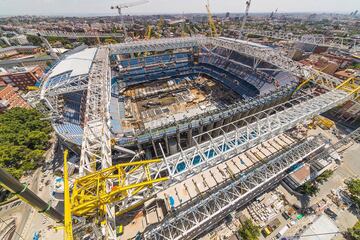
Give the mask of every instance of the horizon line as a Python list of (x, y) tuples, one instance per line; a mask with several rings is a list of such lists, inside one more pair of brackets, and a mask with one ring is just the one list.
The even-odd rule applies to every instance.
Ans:
[[(115, 13), (77, 13), (52, 13), (44, 14), (46, 13), (28, 14), (0, 14), (0, 18), (7, 17), (31, 16), (40, 17), (96, 17), (94, 16), (102, 17), (106, 17), (106, 16), (110, 17), (119, 16)], [(138, 13), (124, 14), (124, 16), (129, 16), (134, 15), (139, 16), (143, 16), (166, 15), (189, 15), (193, 14), (206, 15), (208, 14), (205, 12), (179, 13), (181, 12), (166, 12), (142, 13)], [(285, 11), (283, 12), (279, 12), (276, 14), (337, 14), (346, 15), (352, 12), (342, 11), (333, 12), (331, 11)], [(252, 14), (269, 14), (273, 11), (258, 11), (260, 12), (253, 11)], [(225, 12), (214, 12), (213, 15), (220, 14), (227, 14), (226, 10)], [(240, 14), (244, 15), (244, 12), (228, 12), (231, 14)]]

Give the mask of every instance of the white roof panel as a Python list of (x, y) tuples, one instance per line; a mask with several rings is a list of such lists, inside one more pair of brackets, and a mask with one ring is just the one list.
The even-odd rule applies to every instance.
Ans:
[(58, 65), (53, 68), (52, 71), (49, 76), (49, 79), (65, 72), (69, 72), (70, 70), (71, 74), (70, 77), (72, 77), (80, 75), (88, 74), (97, 49), (95, 48), (89, 48), (69, 56), (62, 60), (61, 61)]
[(256, 47), (263, 48), (269, 48), (268, 46), (253, 42), (249, 41), (243, 40), (232, 38), (222, 37), (218, 37), (221, 39), (229, 41), (241, 43), (249, 45)]

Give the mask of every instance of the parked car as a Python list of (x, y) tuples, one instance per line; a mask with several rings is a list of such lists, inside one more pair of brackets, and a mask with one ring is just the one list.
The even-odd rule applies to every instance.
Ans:
[(337, 218), (337, 214), (330, 209), (331, 208), (326, 208), (324, 211), (328, 216), (334, 220)]

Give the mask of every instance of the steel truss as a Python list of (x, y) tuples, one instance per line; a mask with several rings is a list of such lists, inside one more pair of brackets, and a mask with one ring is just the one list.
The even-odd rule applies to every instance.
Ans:
[(271, 38), (276, 39), (286, 40), (292, 42), (298, 42), (323, 46), (341, 49), (346, 50), (358, 51), (360, 48), (360, 41), (356, 39), (352, 38), (330, 37), (326, 37), (323, 35), (296, 35), (291, 33), (281, 32), (269, 31), (265, 31), (253, 29), (248, 29), (243, 31), (245, 35), (253, 35)]
[(110, 80), (109, 49), (105, 47), (101, 47), (97, 51), (89, 73), (86, 100), (86, 107), (84, 121), (84, 132), (81, 152), (80, 165), (80, 175), (83, 176), (93, 172), (97, 169), (107, 168), (112, 166), (111, 151), (111, 135), (109, 125), (110, 115), (109, 111), (110, 93)]
[(317, 76), (314, 82), (330, 90), (339, 85), (342, 81), (332, 76), (315, 70), (298, 62), (296, 62), (287, 57), (283, 52), (269, 48), (263, 48), (251, 45), (246, 42), (228, 38), (218, 38), (196, 37), (189, 37), (187, 38), (155, 39), (155, 40), (132, 42), (112, 45), (110, 46), (112, 54), (119, 54), (154, 51), (162, 51), (172, 49), (195, 47), (211, 45), (213, 46), (225, 48), (252, 57), (258, 61), (262, 61), (267, 62), (285, 71), (290, 72), (296, 76), (301, 78), (306, 79), (313, 75)]
[[(109, 57), (109, 49), (106, 47), (99, 47), (96, 52), (88, 77), (85, 115), (84, 120), (84, 129), (81, 152), (79, 171), (80, 176), (84, 176), (92, 173), (99, 169), (104, 169), (112, 166), (111, 145), (110, 118), (109, 106), (111, 93), (111, 80)], [(108, 204), (103, 207), (103, 216), (107, 223), (103, 226), (105, 233), (107, 239), (116, 239), (115, 224), (115, 210), (113, 206)], [(102, 184), (109, 193), (113, 185), (112, 181), (106, 180)]]
[(45, 37), (59, 37), (76, 39), (77, 38), (95, 38), (99, 37), (104, 38), (112, 37), (117, 38), (121, 38), (125, 36), (123, 34), (113, 33), (107, 33), (87, 32), (84, 33), (80, 32), (74, 32), (54, 31), (42, 31), (34, 30), (30, 30), (25, 33), (28, 35), (38, 36), (38, 34)]
[[(93, 173), (76, 179), (74, 185), (72, 192), (71, 204), (72, 206), (72, 214), (76, 216), (93, 216), (99, 213), (99, 210), (105, 212), (104, 207), (108, 204), (121, 201), (130, 196), (134, 196), (143, 189), (152, 188), (153, 184), (160, 181), (166, 181), (168, 177), (159, 177), (155, 179), (150, 173), (149, 166), (152, 164), (160, 162), (160, 159), (156, 159), (152, 160), (138, 161), (127, 163), (122, 163)], [(114, 185), (110, 191), (107, 188), (106, 181), (111, 181)]]
[(50, 84), (49, 86), (46, 86), (46, 81), (41, 91), (40, 95), (42, 99), (46, 97), (52, 97), (57, 95), (61, 95), (67, 93), (75, 92), (79, 91), (86, 90), (88, 85), (88, 76), (87, 74), (85, 75), (81, 75), (74, 77), (65, 79), (54, 84)]
[[(316, 97), (309, 95), (303, 98), (295, 99), (236, 121), (193, 137), (193, 141), (195, 142), (195, 146), (168, 157), (164, 157), (164, 163), (166, 163), (170, 173), (170, 179), (178, 182), (220, 163), (234, 156), (291, 128), (304, 121), (343, 103), (348, 100), (351, 96), (340, 90), (334, 90)], [(212, 132), (221, 130), (222, 135), (212, 138)], [(201, 137), (206, 137), (210, 140), (199, 144), (197, 140)], [(228, 132), (223, 131), (225, 127), (231, 127), (232, 131)], [(182, 165), (185, 169), (179, 172)]]
[(239, 103), (235, 103), (226, 108), (221, 111), (212, 112), (200, 117), (199, 115), (197, 119), (187, 119), (180, 122), (175, 122), (170, 124), (164, 125), (160, 128), (153, 129), (146, 131), (141, 132), (137, 137), (137, 141), (141, 143), (162, 138), (166, 136), (175, 134), (177, 131), (182, 132), (187, 131), (189, 127), (194, 128), (198, 128), (206, 125), (211, 122), (215, 122), (227, 117), (231, 116), (235, 116), (237, 114), (241, 114), (245, 112), (250, 111), (257, 108), (260, 108), (268, 103), (270, 103), (289, 95), (293, 90), (293, 86), (287, 86), (283, 88), (268, 95), (263, 96), (259, 98), (253, 99), (244, 100), (244, 102)]
[(185, 239), (193, 238), (205, 230), (211, 228), (214, 224), (245, 203), (255, 197), (260, 192), (272, 186), (284, 176), (287, 169), (293, 165), (305, 159), (325, 146), (325, 139), (321, 135), (310, 138), (271, 160), (259, 167), (247, 173), (243, 173), (236, 176), (236, 180), (230, 183), (226, 183), (225, 186), (220, 186), (208, 197), (204, 199), (195, 201), (188, 209), (179, 213), (177, 212), (173, 213), (159, 225), (149, 231), (145, 232), (144, 237), (146, 240)]
[(143, 41), (132, 42), (110, 45), (111, 53), (114, 54), (128, 54), (140, 52), (158, 51), (162, 51), (171, 49), (188, 48), (198, 46), (200, 41), (203, 41), (208, 38), (202, 37), (187, 37), (183, 38), (177, 38), (159, 39), (155, 39)]
[[(276, 39), (280, 39), (289, 41), (294, 42), (299, 42), (324, 46), (341, 49), (348, 50), (358, 51), (360, 47), (359, 44), (359, 40), (351, 38), (330, 37), (326, 37), (322, 35), (297, 35), (290, 33), (270, 31), (265, 31), (253, 29), (247, 29), (243, 31), (243, 34), (261, 36)], [(97, 37), (106, 38), (110, 37), (117, 38), (121, 38), (125, 36), (123, 34), (115, 33), (106, 33), (88, 32), (84, 33), (78, 32), (51, 31), (50, 31), (29, 30), (26, 34), (36, 36), (39, 34), (46, 37), (55, 37), (74, 38), (72, 39), (81, 38), (99, 38)]]
[[(183, 151), (180, 146), (180, 152), (167, 157), (163, 154), (163, 159), (160, 163), (149, 166), (150, 173), (154, 179), (164, 175), (169, 177), (169, 181), (155, 183), (151, 193), (146, 189), (137, 192), (137, 196), (131, 196), (124, 199), (124, 201), (117, 204), (119, 212), (123, 212), (154, 195), (158, 192), (182, 181), (209, 168), (219, 164), (237, 155), (246, 150), (286, 131), (300, 123), (343, 103), (348, 100), (352, 96), (341, 90), (334, 90), (318, 96), (314, 95), (306, 95), (255, 114), (220, 127), (193, 137), (195, 146)], [(220, 131), (221, 135), (217, 137), (212, 137), (212, 131)], [(199, 144), (198, 139), (205, 136), (208, 140)], [(229, 127), (234, 130), (228, 132), (224, 131), (224, 127)]]
[(280, 51), (268, 48), (262, 48), (250, 45), (245, 42), (239, 41), (233, 39), (223, 38), (208, 38), (205, 43), (210, 43), (218, 47), (221, 47), (232, 50), (257, 59), (262, 61), (267, 62), (279, 68), (291, 73), (296, 76), (307, 80), (311, 76), (317, 76), (313, 81), (325, 88), (330, 90), (341, 84), (341, 80), (337, 78), (311, 68), (300, 63), (292, 60), (286, 56)]

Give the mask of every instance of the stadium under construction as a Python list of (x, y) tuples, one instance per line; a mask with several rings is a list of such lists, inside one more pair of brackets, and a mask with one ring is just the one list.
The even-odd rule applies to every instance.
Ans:
[[(308, 161), (321, 152), (328, 151), (327, 140), (322, 136), (313, 136), (301, 139), (294, 137), (289, 130), (324, 112), (348, 101), (360, 90), (354, 79), (343, 81), (305, 66), (288, 58), (280, 50), (246, 41), (226, 38), (189, 37), (130, 42), (95, 48), (89, 48), (68, 54), (51, 69), (42, 83), (40, 97), (52, 111), (52, 125), (65, 146), (80, 156), (71, 162), (71, 214), (89, 221), (102, 216), (104, 220), (103, 229), (108, 239), (115, 239), (121, 225), (121, 239), (140, 237), (144, 239), (192, 239), (212, 228), (219, 221), (280, 181), (291, 167), (300, 162)], [(299, 89), (300, 82), (309, 82), (304, 89)]]

